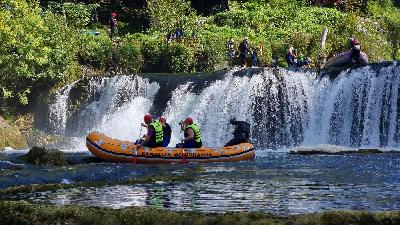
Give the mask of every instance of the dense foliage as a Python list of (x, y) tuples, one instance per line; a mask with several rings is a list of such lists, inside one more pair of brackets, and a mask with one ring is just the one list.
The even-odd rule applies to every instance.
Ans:
[[(249, 37), (252, 50), (259, 47), (262, 65), (269, 65), (273, 59), (278, 58), (281, 65), (286, 66), (283, 57), (288, 46), (293, 45), (301, 55), (312, 57), (314, 67), (323, 55), (329, 57), (348, 48), (347, 39), (353, 35), (362, 41), (362, 47), (372, 62), (400, 59), (400, 9), (395, 6), (396, 1), (381, 0), (360, 1), (288, 0), (263, 0), (229, 1), (229, 11), (217, 11), (207, 16), (202, 16), (193, 9), (190, 0), (149, 0), (136, 3), (116, 1), (111, 6), (104, 3), (108, 1), (66, 1), (0, 0), (0, 101), (3, 112), (8, 106), (25, 105), (36, 90), (40, 90), (77, 79), (82, 76), (80, 66), (85, 65), (100, 71), (115, 70), (126, 73), (147, 72), (164, 72), (181, 73), (211, 71), (227, 67), (227, 55), (226, 42), (231, 37), (235, 40), (236, 48), (243, 37)], [(117, 35), (111, 39), (109, 35), (108, 24), (109, 14), (113, 11), (117, 12)], [(327, 44), (324, 50), (320, 47), (321, 34), (325, 27), (329, 29)], [(182, 37), (173, 36), (178, 28), (183, 31)]]
[(37, 85), (48, 85), (61, 80), (67, 75), (66, 72), (68, 68), (74, 61), (75, 43), (75, 33), (66, 27), (64, 18), (49, 12), (42, 11), (37, 4), (30, 4), (24, 1), (4, 0), (0, 0), (0, 35), (1, 39), (0, 52), (0, 84), (1, 102), (3, 106), (10, 99), (16, 100), (21, 104), (28, 104), (28, 95), (31, 91), (31, 88)]

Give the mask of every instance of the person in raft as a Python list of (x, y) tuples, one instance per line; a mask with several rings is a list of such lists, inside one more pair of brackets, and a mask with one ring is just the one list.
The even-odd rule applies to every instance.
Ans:
[(236, 127), (233, 133), (234, 137), (234, 138), (229, 141), (225, 146), (225, 147), (228, 146), (236, 145), (242, 143), (249, 143), (250, 133), (250, 124), (244, 121), (237, 121), (236, 118), (234, 118), (230, 120), (230, 124), (235, 125)]
[(159, 118), (159, 122), (161, 123), (163, 131), (163, 138), (162, 147), (167, 147), (169, 145), (171, 137), (172, 130), (170, 125), (167, 123), (166, 122), (166, 118), (162, 116)]
[(184, 138), (181, 139), (182, 143), (177, 144), (176, 147), (179, 148), (198, 148), (202, 147), (202, 142), (200, 130), (197, 124), (193, 123), (193, 119), (189, 117), (183, 121), (179, 123), (181, 126), (181, 130), (185, 131), (184, 132)]
[(141, 141), (137, 141), (135, 144), (138, 146), (155, 147), (162, 147), (163, 139), (163, 129), (161, 123), (157, 120), (153, 120), (152, 116), (150, 115), (145, 115), (144, 118), (144, 123), (140, 124), (145, 127), (147, 127), (147, 134), (143, 137)]

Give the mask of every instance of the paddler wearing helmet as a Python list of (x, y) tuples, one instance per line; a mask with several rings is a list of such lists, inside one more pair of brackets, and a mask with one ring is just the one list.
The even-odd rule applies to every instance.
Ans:
[(177, 144), (176, 147), (179, 148), (198, 148), (202, 147), (202, 141), (201, 136), (200, 129), (197, 124), (194, 123), (192, 118), (188, 117), (183, 121), (180, 122), (181, 128), (184, 132), (184, 138), (181, 139), (182, 143)]
[(136, 143), (137, 146), (156, 147), (162, 147), (163, 139), (163, 131), (162, 124), (158, 121), (160, 120), (153, 120), (152, 116), (148, 114), (144, 115), (144, 124), (141, 125), (147, 127), (147, 134), (143, 137), (143, 141)]

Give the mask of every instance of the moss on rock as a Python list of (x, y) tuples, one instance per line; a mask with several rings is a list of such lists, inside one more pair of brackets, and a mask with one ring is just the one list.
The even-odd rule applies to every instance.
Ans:
[(67, 164), (64, 153), (62, 151), (55, 149), (47, 149), (43, 147), (39, 147), (35, 146), (30, 149), (28, 153), (19, 158), (23, 160), (33, 164), (40, 165), (44, 164), (45, 165), (65, 165)]
[(179, 212), (167, 210), (156, 209), (148, 207), (131, 207), (120, 209), (116, 209), (82, 206), (60, 206), (32, 204), (25, 201), (0, 201), (0, 221), (5, 224), (61, 224), (78, 225), (95, 224), (100, 225), (105, 224), (109, 225), (116, 224), (131, 225), (129, 224), (158, 225), (204, 225), (220, 225), (245, 224), (304, 225), (308, 224), (319, 225), (344, 225), (348, 224), (359, 225), (391, 225), (400, 224), (400, 211), (392, 212), (381, 212), (377, 213), (354, 211), (330, 211), (318, 214), (299, 215), (284, 217), (261, 212), (231, 212), (222, 214), (193, 212)]
[(150, 176), (152, 177), (130, 179), (126, 180), (120, 180), (105, 182), (82, 182), (67, 184), (63, 183), (41, 184), (35, 184), (23, 185), (15, 186), (3, 189), (0, 189), (0, 196), (11, 196), (18, 193), (26, 193), (52, 190), (73, 188), (80, 187), (101, 187), (109, 185), (122, 185), (145, 184), (154, 183), (158, 181), (168, 182), (166, 183), (181, 182), (194, 181), (198, 175), (195, 173), (182, 172), (182, 174), (174, 176), (168, 175)]

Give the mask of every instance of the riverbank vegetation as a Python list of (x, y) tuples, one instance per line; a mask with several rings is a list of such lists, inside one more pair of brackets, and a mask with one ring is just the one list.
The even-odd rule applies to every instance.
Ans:
[(164, 225), (193, 224), (199, 225), (203, 224), (212, 225), (250, 224), (299, 225), (313, 224), (314, 225), (344, 225), (348, 224), (361, 225), (392, 225), (400, 223), (400, 212), (385, 212), (375, 213), (356, 211), (333, 211), (316, 214), (300, 215), (284, 217), (260, 212), (242, 212), (219, 214), (192, 212), (177, 212), (152, 208), (142, 207), (130, 207), (122, 209), (110, 209), (97, 207), (75, 206), (58, 206), (31, 204), (24, 201), (0, 201), (0, 220), (5, 224), (72, 224), (76, 225), (93, 224), (148, 224), (155, 225), (160, 224)]
[[(270, 65), (273, 59), (279, 57), (279, 65), (285, 66), (283, 57), (289, 45), (293, 45), (302, 55), (311, 57), (314, 66), (318, 65), (321, 55), (331, 56), (347, 48), (347, 39), (351, 36), (357, 37), (362, 43), (362, 47), (372, 62), (400, 59), (400, 9), (397, 1), (388, 0), (350, 1), (306, 1), (292, 0), (288, 1), (274, 0), (220, 1), (228, 4), (207, 8), (196, 7), (188, 0), (131, 1), (124, 2), (99, 0), (89, 1), (53, 1), (0, 0), (0, 9), (0, 110), (2, 114), (14, 112), (16, 108), (26, 105), (40, 92), (82, 78), (87, 70), (93, 70), (103, 74), (110, 71), (125, 73), (148, 72), (188, 73), (195, 72), (207, 72), (222, 69), (227, 66), (227, 55), (226, 42), (231, 36), (236, 42), (236, 48), (244, 36), (249, 37), (251, 48), (262, 47), (260, 57), (262, 65)], [(108, 29), (108, 20), (111, 12), (117, 12), (117, 34), (111, 40)], [(329, 32), (325, 51), (320, 46), (321, 34), (324, 28), (328, 28)], [(182, 38), (167, 39), (168, 34), (174, 33), (178, 29), (182, 29), (184, 33)]]

